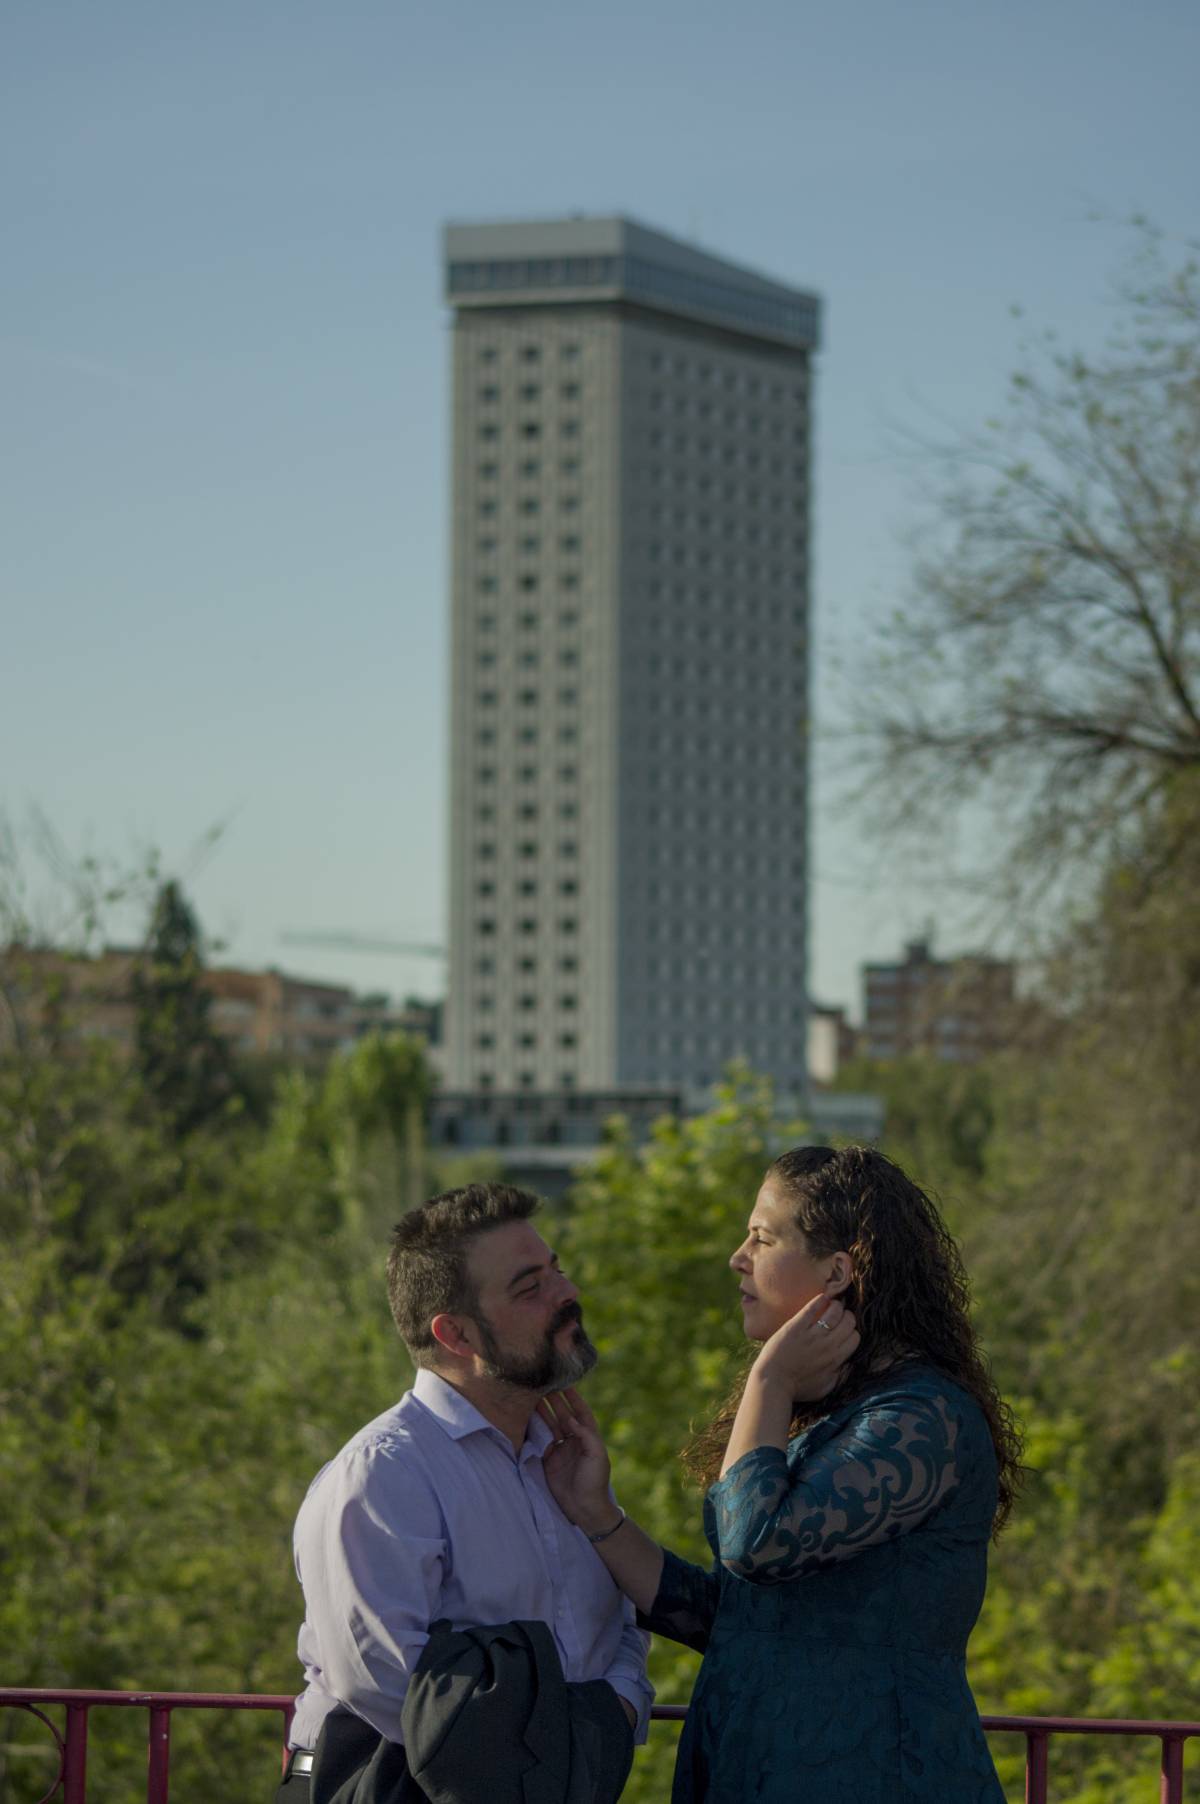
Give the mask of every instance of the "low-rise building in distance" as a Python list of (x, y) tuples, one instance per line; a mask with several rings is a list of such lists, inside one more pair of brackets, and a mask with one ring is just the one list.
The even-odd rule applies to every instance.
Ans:
[(849, 1020), (844, 1007), (821, 1004), (810, 998), (807, 1034), (807, 1060), (810, 1087), (826, 1088), (835, 1082), (842, 1067), (858, 1055), (860, 1048), (860, 1033)]
[(864, 1004), (863, 1052), (871, 1059), (886, 1060), (922, 1052), (950, 1062), (969, 1063), (1011, 1042), (1016, 1009), (1016, 966), (1011, 962), (979, 954), (963, 955), (945, 960), (935, 958), (926, 938), (907, 942), (901, 963), (866, 963), (862, 968)]
[[(199, 981), (212, 997), (211, 1023), (237, 1055), (319, 1065), (371, 1032), (403, 1032), (434, 1046), (440, 1041), (442, 1004), (410, 998), (399, 1004), (382, 995), (359, 996), (350, 987), (291, 975), (276, 969), (258, 971), (233, 967), (203, 969)], [(11, 949), (6, 956), (8, 980), (17, 992), (25, 991), (35, 1020), (57, 1011), (68, 1033), (103, 1038), (130, 1055), (137, 1040), (133, 977), (144, 955), (140, 948), (109, 947), (93, 957), (76, 956), (49, 949)], [(6, 1030), (0, 1021), (0, 1048)]]

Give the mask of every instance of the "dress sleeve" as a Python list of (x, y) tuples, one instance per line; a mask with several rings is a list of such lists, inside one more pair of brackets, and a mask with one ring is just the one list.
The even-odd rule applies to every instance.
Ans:
[(843, 1429), (792, 1469), (782, 1449), (760, 1446), (742, 1457), (710, 1491), (722, 1564), (740, 1578), (768, 1586), (804, 1577), (920, 1528), (959, 1485), (960, 1422), (943, 1396), (900, 1392), (870, 1401)]
[(716, 1566), (709, 1571), (685, 1561), (664, 1547), (662, 1573), (658, 1590), (650, 1611), (637, 1613), (639, 1626), (652, 1632), (690, 1647), (701, 1653), (705, 1652), (718, 1603), (720, 1580)]

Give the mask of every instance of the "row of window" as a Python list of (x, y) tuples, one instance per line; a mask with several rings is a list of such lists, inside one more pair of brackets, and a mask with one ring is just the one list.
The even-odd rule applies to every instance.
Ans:
[(679, 542), (634, 539), (632, 549), (641, 552), (647, 562), (653, 564), (669, 562), (686, 567), (739, 569), (748, 562), (761, 563), (763, 552), (783, 550), (779, 536), (762, 532), (756, 525), (722, 529), (718, 524), (714, 529), (714, 543), (711, 547), (705, 540), (691, 537)]
[[(517, 435), (523, 442), (530, 443), (543, 439), (543, 423), (535, 420), (526, 420), (519, 425)], [(577, 439), (581, 434), (581, 422), (577, 416), (562, 419), (558, 424), (558, 436), (565, 440)], [(477, 474), (481, 480), (491, 480), (499, 475), (499, 465), (486, 461), (478, 466)], [(498, 437), (498, 429), (491, 437)]]
[[(776, 956), (780, 950), (777, 942), (781, 908), (759, 903), (757, 898), (746, 898), (743, 893), (730, 901), (744, 904), (735, 916), (729, 906), (714, 918), (700, 920), (686, 915), (677, 920), (663, 919), (663, 911), (658, 911), (646, 921), (644, 932), (647, 942), (667, 941), (674, 948), (687, 941), (697, 944), (712, 943), (727, 951), (744, 948)], [(803, 902), (793, 898), (791, 909), (793, 915), (802, 919), (805, 913)], [(750, 902), (755, 903), (754, 912), (763, 916), (757, 923), (749, 918)]]
[[(478, 505), (476, 511), (481, 520), (498, 520), (500, 516), (500, 503), (486, 496)], [(575, 572), (563, 572), (559, 577), (559, 582), (566, 588), (577, 588), (579, 584), (579, 575)]]
[[(517, 475), (525, 481), (539, 480), (543, 472), (543, 465), (541, 457), (526, 457), (517, 464)], [(581, 458), (576, 454), (560, 457), (557, 467), (558, 474), (564, 478), (578, 478), (581, 470)], [(529, 498), (531, 505), (523, 506), (523, 511), (536, 511), (537, 505), (536, 498)]]
[[(537, 1035), (528, 1031), (514, 1035), (513, 1044), (523, 1050), (531, 1050), (537, 1047)], [(475, 1046), (478, 1050), (485, 1051), (495, 1049), (496, 1039), (492, 1033), (485, 1031), (475, 1035)], [(578, 1040), (577, 1035), (572, 1032), (562, 1032), (556, 1036), (557, 1045), (561, 1049), (567, 1050), (577, 1048)], [(528, 1082), (532, 1083), (532, 1073)]]
[[(555, 967), (560, 974), (573, 974), (579, 971), (579, 958), (573, 954), (564, 954), (559, 956), (555, 962)], [(495, 976), (497, 967), (495, 958), (490, 955), (481, 955), (475, 960), (474, 967), (477, 976)], [(527, 976), (534, 975), (538, 969), (538, 961), (535, 956), (525, 955), (515, 961), (514, 968), (519, 975)]]
[(654, 1015), (699, 1020), (707, 1014), (724, 1022), (735, 1020), (744, 1025), (750, 1023), (802, 1026), (808, 1021), (804, 1008), (777, 1002), (749, 999), (743, 996), (719, 995), (698, 998), (685, 986), (674, 997), (659, 993), (654, 1008), (646, 1007), (642, 1012), (647, 1018)]
[[(533, 764), (524, 764), (516, 766), (515, 777), (518, 784), (537, 783), (541, 774), (538, 766)], [(497, 768), (493, 765), (480, 765), (475, 768), (475, 781), (483, 786), (497, 781)], [(555, 775), (558, 782), (565, 784), (574, 783), (578, 777), (578, 767), (573, 763), (558, 765)]]
[[(710, 382), (731, 392), (738, 392), (778, 403), (805, 404), (808, 395), (805, 380), (788, 382), (752, 374), (744, 369), (728, 366), (723, 367), (682, 353), (671, 354), (655, 350), (647, 354), (646, 365), (652, 374), (676, 375), (705, 384)], [(517, 347), (517, 360), (527, 366), (543, 365), (550, 347), (527, 342)], [(495, 366), (500, 359), (500, 346), (484, 342), (477, 347), (478, 362), (484, 366)], [(582, 352), (579, 342), (563, 340), (556, 347), (558, 357), (564, 362), (578, 362)]]
[[(539, 496), (526, 496), (519, 501), (517, 511), (524, 518), (533, 518), (541, 513), (541, 502)], [(492, 555), (499, 549), (499, 541), (495, 536), (483, 535), (476, 540), (476, 551), (482, 555)], [(559, 499), (559, 512), (566, 514), (578, 513), (582, 499), (576, 494), (564, 494)], [(528, 541), (521, 540), (522, 550), (530, 548)], [(532, 549), (540, 549), (540, 541), (534, 540)]]
[[(514, 883), (514, 893), (523, 897), (532, 897), (538, 893), (538, 880), (534, 878), (521, 878)], [(475, 893), (477, 897), (484, 899), (494, 898), (497, 893), (497, 884), (492, 878), (478, 879), (475, 885)], [(579, 894), (579, 881), (574, 877), (560, 879), (555, 887), (559, 896), (572, 897)]]
[[(712, 616), (691, 612), (681, 620), (671, 615), (651, 614), (640, 617), (633, 627), (633, 640), (647, 656), (656, 654), (656, 647), (666, 644), (670, 655), (670, 668), (682, 674), (690, 670), (698, 679), (713, 671), (712, 657), (714, 650), (727, 659), (740, 650), (748, 653), (759, 652), (767, 659), (775, 663), (785, 651), (802, 659), (805, 648), (803, 630), (784, 644), (766, 629), (789, 623), (801, 629), (805, 626), (804, 612), (773, 597), (752, 605), (727, 605)], [(723, 670), (720, 675), (723, 685), (727, 678)]]
[[(518, 354), (520, 361), (528, 365), (541, 363), (543, 358), (543, 346), (535, 343), (525, 343), (519, 347)], [(569, 362), (576, 361), (581, 353), (581, 345), (572, 341), (561, 341), (558, 347), (558, 353), (562, 360)], [(493, 344), (483, 344), (478, 347), (479, 362), (488, 366), (498, 361), (499, 347)]]
[[(541, 615), (535, 610), (523, 610), (517, 617), (516, 625), (523, 631), (536, 631), (541, 623)], [(484, 634), (489, 634), (497, 629), (497, 615), (487, 612), (476, 614), (474, 622), (477, 631)], [(579, 613), (573, 609), (562, 609), (557, 616), (557, 622), (560, 628), (569, 630), (579, 625)]]
[[(519, 995), (515, 998), (515, 1009), (525, 1013), (536, 1012), (539, 1006), (539, 1000), (536, 994), (527, 992)], [(574, 1012), (579, 1006), (578, 996), (574, 993), (561, 993), (556, 999), (556, 1005), (561, 1012)], [(482, 992), (475, 997), (474, 1005), (477, 1010), (483, 1012), (492, 1012), (496, 1005), (496, 996), (490, 992)]]
[(806, 444), (808, 436), (805, 425), (786, 425), (781, 419), (766, 418), (757, 412), (728, 407), (721, 410), (706, 400), (697, 401), (682, 395), (668, 397), (656, 391), (648, 395), (645, 402), (647, 411), (654, 414), (670, 412), (679, 417), (690, 417), (718, 422), (730, 432), (763, 436), (781, 442), (786, 436), (794, 443)]
[(651, 351), (646, 360), (652, 373), (674, 374), (707, 382), (721, 383), (726, 389), (777, 402), (795, 401), (803, 406), (806, 398), (805, 383), (786, 383), (757, 376), (733, 367), (717, 368), (706, 361), (690, 359), (687, 355)]
[[(515, 700), (518, 707), (535, 707), (541, 705), (541, 693), (538, 689), (525, 688), (516, 692)], [(479, 691), (476, 696), (476, 706), (485, 710), (498, 707), (500, 703), (499, 691), (491, 689)], [(579, 703), (579, 690), (573, 687), (562, 687), (557, 690), (555, 699), (560, 706), (570, 707)]]
[(720, 531), (739, 530), (743, 525), (779, 527), (784, 517), (796, 511), (797, 491), (793, 488), (771, 491), (759, 488), (747, 490), (744, 496), (720, 486), (713, 495), (713, 481), (705, 476), (694, 484), (695, 492), (674, 493), (667, 499), (650, 495), (642, 506), (631, 509), (631, 516), (642, 527), (676, 528), (685, 531)]
[[(693, 491), (705, 496), (715, 487), (721, 499), (742, 509), (755, 509), (761, 504), (775, 505), (781, 496), (786, 499), (794, 493), (792, 484), (807, 484), (809, 467), (802, 460), (794, 460), (791, 464), (779, 459), (772, 460), (767, 477), (742, 478), (737, 474), (716, 476), (707, 468), (656, 459), (637, 461), (633, 466), (639, 486), (644, 483), (654, 490), (673, 491), (686, 495)], [(775, 491), (764, 485), (769, 478), (787, 485), (782, 491)]]
[[(517, 388), (517, 399), (523, 404), (536, 404), (541, 401), (543, 394), (542, 384), (536, 382), (524, 382)], [(488, 406), (498, 404), (502, 398), (499, 384), (487, 383), (478, 389), (478, 402)], [(558, 393), (560, 398), (567, 401), (576, 402), (580, 400), (582, 391), (580, 383), (576, 381), (567, 381), (559, 385)]]
[[(518, 804), (515, 812), (518, 820), (526, 822), (535, 821), (539, 815), (539, 803), (526, 801)], [(498, 815), (495, 805), (489, 802), (483, 802), (476, 806), (476, 819), (483, 823), (494, 823)], [(560, 819), (571, 820), (578, 818), (578, 803), (571, 799), (560, 801), (557, 807), (557, 813)]]
[[(495, 1088), (495, 1076), (490, 1070), (481, 1070), (476, 1074), (473, 1087), (484, 1092)], [(573, 1071), (559, 1072), (555, 1087), (560, 1090), (571, 1090), (576, 1087), (578, 1080), (577, 1074)], [(537, 1088), (535, 1074), (529, 1071), (522, 1071), (516, 1076), (517, 1087), (522, 1090), (532, 1090)], [(510, 1135), (509, 1123), (502, 1119), (496, 1125), (496, 1142), (502, 1144), (507, 1143)], [(557, 1129), (548, 1130), (545, 1137), (549, 1141), (557, 1138)]]
[[(514, 731), (513, 737), (516, 744), (531, 746), (538, 743), (541, 736), (537, 724), (518, 726)], [(577, 742), (580, 736), (578, 724), (568, 721), (557, 725), (555, 736), (559, 744), (571, 744)], [(475, 741), (479, 747), (492, 747), (498, 743), (499, 729), (489, 726), (476, 728)]]
[[(582, 538), (576, 534), (561, 534), (557, 543), (558, 552), (562, 555), (578, 555), (582, 549)], [(541, 539), (535, 535), (519, 540), (519, 549), (526, 554), (540, 553), (542, 546)], [(481, 590), (496, 589), (496, 579), (494, 575), (487, 574), (480, 576), (479, 585)], [(493, 540), (488, 543), (488, 549), (494, 551), (497, 543)]]
[[(683, 455), (718, 458), (727, 466), (741, 464), (752, 470), (761, 469), (766, 461), (774, 469), (778, 461), (769, 453), (766, 459), (760, 450), (730, 443), (724, 435), (718, 443), (709, 438), (677, 433), (668, 435), (661, 428), (653, 428), (645, 434), (644, 442), (651, 451), (664, 450)], [(793, 437), (793, 443), (803, 445), (808, 442), (805, 434), (798, 432)], [(651, 473), (654, 467), (652, 461), (646, 463), (645, 470), (648, 480), (657, 480)]]
[[(493, 647), (483, 647), (476, 654), (477, 667), (481, 670), (494, 671), (499, 661), (499, 655)], [(524, 651), (516, 655), (515, 662), (520, 669), (535, 669), (539, 661), (536, 652)], [(560, 663), (565, 667), (574, 667), (578, 665), (579, 655), (577, 648), (566, 646), (560, 654)], [(566, 696), (567, 691), (560, 691), (560, 700)]]
[[(484, 916), (476, 919), (475, 930), (477, 935), (484, 938), (495, 936), (497, 932), (497, 923), (494, 917)], [(538, 932), (538, 921), (532, 917), (520, 917), (516, 923), (516, 931), (520, 937), (534, 937)], [(578, 930), (578, 919), (572, 915), (557, 918), (554, 929), (560, 934), (567, 936), (574, 935)]]
[[(498, 847), (496, 841), (489, 840), (478, 842), (474, 849), (475, 857), (482, 862), (489, 862), (498, 858)], [(535, 859), (539, 853), (539, 842), (523, 840), (518, 842), (515, 849), (517, 857), (522, 860)], [(574, 840), (563, 840), (558, 842), (556, 850), (559, 859), (572, 860), (578, 856), (578, 842)], [(536, 816), (536, 805), (531, 805), (529, 812)]]
[[(734, 589), (714, 592), (707, 583), (667, 582), (656, 577), (645, 584), (645, 596), (648, 601), (673, 603), (678, 610), (686, 611), (690, 631), (691, 621), (711, 604), (726, 619), (732, 612), (748, 620), (761, 611), (776, 618), (775, 610), (783, 606), (776, 596), (738, 586)], [(640, 618), (643, 630), (676, 630), (669, 616), (650, 610)], [(770, 576), (778, 582), (787, 574), (777, 566), (770, 566)], [(805, 618), (802, 610), (796, 610), (797, 623), (802, 624)], [(792, 582), (801, 580), (798, 571), (793, 573)]]

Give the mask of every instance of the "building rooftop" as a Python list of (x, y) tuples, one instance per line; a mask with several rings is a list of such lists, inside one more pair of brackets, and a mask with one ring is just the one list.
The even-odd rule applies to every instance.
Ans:
[(816, 294), (784, 284), (621, 216), (588, 217), (580, 215), (561, 219), (448, 225), (444, 233), (445, 297), (456, 307), (623, 301), (807, 350), (818, 347), (820, 302)]

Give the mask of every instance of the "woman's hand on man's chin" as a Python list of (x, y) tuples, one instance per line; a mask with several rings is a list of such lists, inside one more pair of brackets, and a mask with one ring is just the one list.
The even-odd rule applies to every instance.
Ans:
[(615, 1510), (610, 1491), (610, 1463), (604, 1442), (593, 1413), (576, 1390), (570, 1389), (543, 1397), (537, 1410), (556, 1437), (543, 1454), (543, 1469), (549, 1489), (568, 1520), (589, 1534), (600, 1532), (614, 1520)]

